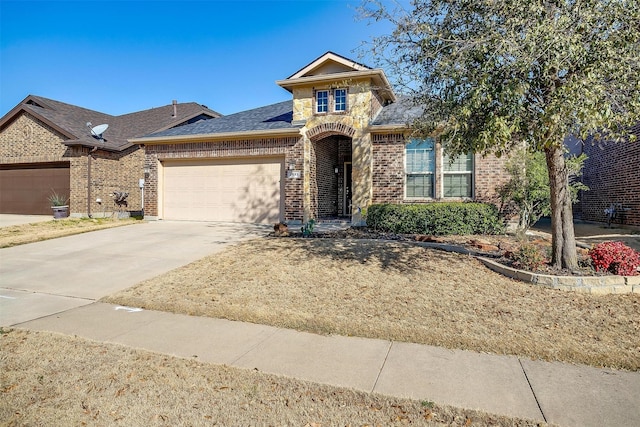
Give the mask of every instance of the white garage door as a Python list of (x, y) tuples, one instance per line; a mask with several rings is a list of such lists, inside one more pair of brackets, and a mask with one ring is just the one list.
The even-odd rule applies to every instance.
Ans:
[(163, 219), (262, 223), (274, 223), (280, 221), (284, 203), (283, 192), (284, 158), (252, 158), (246, 159), (206, 160), (192, 161), (175, 161), (163, 163)]

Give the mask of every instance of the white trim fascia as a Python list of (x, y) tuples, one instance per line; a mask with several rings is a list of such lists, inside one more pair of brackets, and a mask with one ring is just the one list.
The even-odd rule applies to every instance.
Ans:
[(127, 140), (133, 144), (154, 145), (175, 143), (218, 140), (229, 139), (247, 138), (270, 137), (300, 135), (300, 128), (289, 128), (287, 129), (274, 129), (236, 132), (229, 132), (206, 134), (182, 135), (168, 136), (148, 137), (134, 138)]
[(310, 76), (291, 79), (277, 80), (275, 83), (283, 88), (288, 89), (293, 87), (317, 83), (338, 82), (342, 80), (365, 78), (378, 78), (380, 81), (381, 90), (388, 93), (392, 101), (395, 102), (397, 98), (391, 87), (390, 83), (387, 78), (382, 69), (369, 69), (371, 70), (345, 72)]
[(320, 67), (321, 65), (329, 60), (331, 60), (347, 67), (352, 68), (359, 71), (364, 71), (370, 69), (353, 61), (338, 55), (332, 52), (327, 52), (327, 53), (318, 58), (294, 74), (288, 79), (297, 79), (316, 68)]

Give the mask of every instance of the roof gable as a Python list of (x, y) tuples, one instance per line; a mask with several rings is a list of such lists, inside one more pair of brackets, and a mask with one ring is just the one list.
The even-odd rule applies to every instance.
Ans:
[(339, 73), (372, 70), (370, 68), (344, 57), (329, 51), (287, 78), (287, 80), (320, 75)]
[[(29, 95), (8, 113), (0, 119), (0, 130), (10, 123), (21, 114), (26, 112), (61, 133), (66, 139), (65, 144), (69, 146), (95, 146), (108, 151), (121, 151), (131, 146), (129, 139), (156, 132), (196, 121), (217, 118), (222, 115), (204, 106), (193, 102), (187, 103), (178, 103), (122, 115), (115, 116), (58, 101), (37, 96)], [(93, 126), (101, 124), (108, 124), (109, 128), (104, 134), (101, 140), (97, 139), (92, 135), (89, 123)]]

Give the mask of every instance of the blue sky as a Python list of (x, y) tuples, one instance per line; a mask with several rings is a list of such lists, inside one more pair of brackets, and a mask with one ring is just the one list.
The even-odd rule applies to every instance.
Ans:
[(275, 80), (286, 78), (328, 50), (358, 60), (357, 48), (366, 40), (390, 28), (385, 25), (356, 20), (358, 0), (152, 1), (0, 1), (0, 116), (4, 115), (29, 94), (37, 95), (115, 115), (166, 105), (176, 98), (180, 102), (198, 102), (224, 114), (228, 114), (289, 99), (291, 94), (275, 84)]

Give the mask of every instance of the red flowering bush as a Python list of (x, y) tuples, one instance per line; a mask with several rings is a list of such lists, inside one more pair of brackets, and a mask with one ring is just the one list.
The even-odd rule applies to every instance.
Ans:
[(614, 274), (628, 276), (637, 275), (640, 264), (640, 253), (620, 242), (603, 242), (593, 247), (589, 252), (589, 254), (597, 271), (608, 271)]

